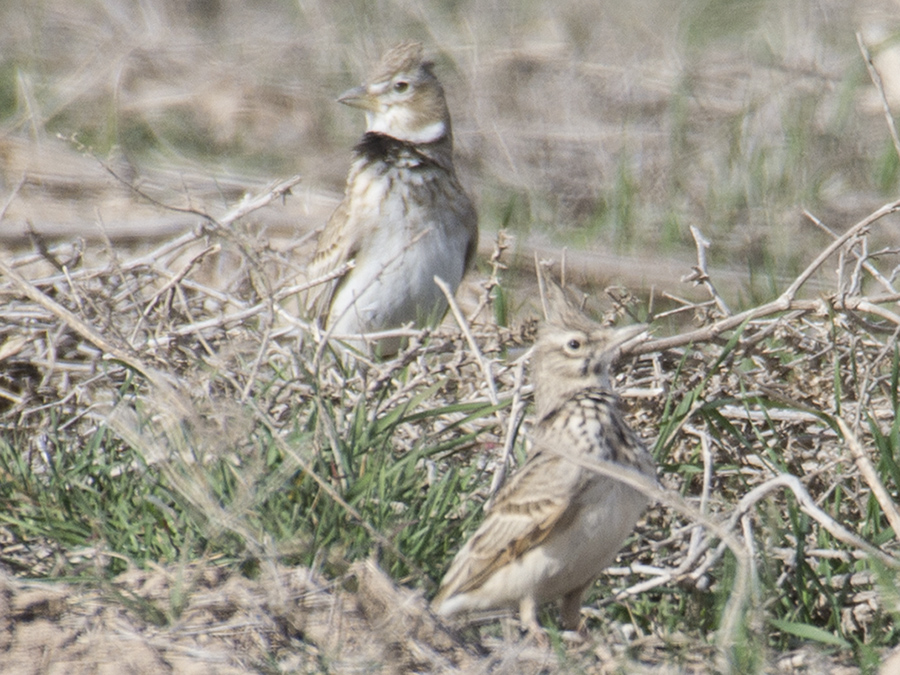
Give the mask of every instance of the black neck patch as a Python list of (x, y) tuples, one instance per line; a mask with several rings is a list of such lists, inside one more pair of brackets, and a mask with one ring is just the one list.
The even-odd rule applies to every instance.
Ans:
[(432, 144), (415, 144), (392, 137), (378, 132), (366, 132), (360, 142), (354, 148), (354, 152), (370, 161), (383, 161), (392, 165), (402, 161), (416, 165), (429, 164), (438, 164), (428, 153), (429, 146), (436, 146), (442, 139)]

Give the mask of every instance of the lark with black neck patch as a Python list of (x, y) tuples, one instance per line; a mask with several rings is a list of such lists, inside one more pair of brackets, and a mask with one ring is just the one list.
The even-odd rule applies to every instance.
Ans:
[[(352, 261), (352, 267), (342, 275), (311, 289), (306, 305), (334, 335), (344, 336), (381, 331), (412, 323), (418, 327), (438, 321), (447, 310), (447, 300), (433, 280), (437, 275), (455, 292), (476, 251), (478, 233), (475, 209), (459, 182), (454, 169), (451, 121), (443, 90), (420, 43), (403, 43), (386, 52), (365, 84), (343, 93), (338, 102), (364, 110), (367, 130), (355, 149), (344, 198), (320, 235), (315, 256), (308, 270), (308, 279), (320, 278)], [(400, 340), (384, 339), (376, 343), (356, 342), (357, 346), (375, 347), (382, 355), (395, 352)]]

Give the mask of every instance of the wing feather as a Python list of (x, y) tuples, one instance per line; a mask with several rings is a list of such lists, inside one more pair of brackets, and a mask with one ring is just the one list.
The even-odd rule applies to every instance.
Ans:
[(498, 570), (542, 543), (552, 530), (565, 527), (577, 514), (579, 506), (577, 500), (583, 480), (579, 467), (558, 455), (537, 451), (498, 494), (495, 502), (480, 527), (456, 556), (445, 576), (434, 603), (439, 603), (451, 596), (472, 591), (483, 584)]
[[(319, 237), (315, 254), (307, 269), (307, 280), (312, 281), (325, 276), (356, 256), (360, 247), (360, 228), (350, 227), (349, 199), (345, 197), (332, 214)], [(346, 274), (317, 285), (307, 291), (306, 302), (306, 311), (313, 316), (326, 316), (334, 296)]]

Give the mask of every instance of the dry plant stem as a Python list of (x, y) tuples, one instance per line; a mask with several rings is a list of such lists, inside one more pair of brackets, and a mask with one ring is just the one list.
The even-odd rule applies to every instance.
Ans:
[(212, 218), (207, 214), (192, 207), (181, 207), (168, 204), (157, 199), (143, 191), (133, 183), (122, 177), (107, 163), (94, 156), (104, 170), (111, 175), (114, 179), (145, 200), (150, 203), (170, 211), (198, 216), (207, 220), (214, 222)]
[[(708, 433), (699, 430), (691, 426), (685, 425), (684, 432), (696, 436), (700, 441), (704, 468), (703, 473), (703, 482), (699, 509), (704, 514), (708, 513), (709, 496), (711, 491), (711, 485), (713, 470), (713, 459), (710, 447), (710, 441)], [(699, 550), (701, 532), (699, 524), (692, 532), (688, 552), (688, 558), (694, 552)]]
[(850, 228), (827, 247), (819, 255), (782, 295), (779, 300), (783, 299), (789, 302), (793, 300), (797, 292), (800, 288), (824, 262), (830, 256), (848, 241), (854, 238), (875, 222), (890, 214), (900, 210), (900, 199), (883, 206)]
[[(545, 320), (549, 315), (549, 310), (545, 283), (544, 278), (545, 270), (549, 271), (549, 269), (552, 263), (549, 261), (543, 261), (539, 259), (537, 251), (534, 251), (534, 261), (535, 269), (538, 280), (538, 287), (542, 312)], [(565, 288), (564, 277), (565, 266), (563, 261), (560, 280), (562, 287)]]
[(844, 253), (848, 254), (855, 255), (856, 259), (849, 287), (850, 293), (845, 293), (846, 295), (853, 294), (857, 295), (862, 294), (863, 263), (869, 258), (868, 245), (868, 239), (862, 236), (858, 244), (862, 250), (859, 254), (855, 254), (855, 245), (848, 246)]
[[(215, 220), (206, 214), (192, 209), (183, 209), (164, 204), (160, 205), (166, 209), (194, 214), (222, 228), (227, 228), (235, 222), (255, 211), (266, 206), (276, 200), (283, 198), (302, 180), (298, 174), (288, 179), (272, 185), (253, 197), (246, 197), (219, 219)], [(124, 265), (123, 269), (127, 271), (136, 267), (153, 264), (161, 258), (177, 250), (203, 236), (205, 232), (203, 228), (198, 228), (179, 237), (159, 247), (147, 255), (132, 260)], [(141, 194), (139, 190), (124, 180), (116, 176), (125, 185)]]
[(198, 216), (220, 227), (226, 227), (250, 213), (270, 203), (275, 199), (284, 197), (295, 186), (302, 180), (301, 176), (296, 175), (284, 181), (272, 183), (268, 186), (258, 195), (251, 197), (247, 195), (231, 210), (222, 218), (217, 220), (208, 214), (193, 207), (181, 207), (164, 203), (145, 192), (131, 182), (122, 177), (107, 163), (95, 157), (101, 167), (117, 181), (147, 201), (170, 211)]
[(11, 402), (15, 405), (19, 405), (25, 400), (20, 396), (0, 386), (0, 398), (7, 400)]
[(27, 174), (23, 173), (18, 182), (8, 196), (2, 207), (0, 210), (0, 223), (4, 220), (6, 214), (13, 201), (14, 201), (21, 189), (27, 179)]
[(315, 287), (341, 277), (350, 271), (355, 267), (355, 260), (349, 260), (338, 267), (324, 275), (290, 287), (279, 291), (279, 299), (308, 290)]
[(489, 508), (497, 491), (504, 482), (511, 460), (512, 451), (515, 443), (516, 433), (520, 417), (525, 407), (521, 394), (524, 378), (524, 364), (530, 357), (533, 350), (529, 350), (526, 354), (517, 359), (515, 369), (513, 393), (504, 443), (500, 462), (493, 476), (488, 493), (489, 497), (484, 506), (485, 511)]
[(115, 269), (121, 271), (120, 262), (115, 248), (109, 236), (108, 230), (106, 226), (99, 206), (95, 206), (94, 213), (97, 225), (97, 229), (102, 239), (104, 247), (110, 259), (110, 265)]
[[(704, 562), (695, 568), (695, 564), (702, 556), (710, 550), (711, 543), (709, 538), (703, 535), (704, 524), (694, 524), (681, 529), (685, 531), (690, 531), (691, 539), (689, 543), (687, 552), (676, 568), (672, 569), (649, 568), (645, 566), (634, 565), (630, 568), (635, 572), (642, 573), (642, 569), (646, 569), (648, 574), (652, 574), (653, 578), (639, 582), (617, 592), (610, 601), (638, 595), (676, 580), (682, 579), (686, 577), (695, 582), (706, 574), (709, 569), (719, 560), (726, 547), (725, 543), (721, 544), (709, 554)], [(681, 538), (683, 534), (676, 534), (661, 542), (655, 542), (655, 546), (664, 547)]]
[(488, 396), (493, 406), (499, 405), (499, 399), (493, 374), (490, 364), (483, 355), (473, 335), (470, 327), (466, 321), (448, 285), (439, 276), (434, 276), (434, 281), (445, 295), (455, 319), (462, 332), (463, 332), (485, 378), (488, 390)]
[[(757, 560), (757, 553), (755, 545), (755, 539), (753, 535), (753, 521), (749, 514), (745, 514), (740, 520), (743, 539), (746, 544), (749, 556), (753, 560)], [(759, 597), (759, 580), (756, 567), (751, 565), (751, 591), (754, 597)]]
[[(225, 228), (254, 211), (264, 207), (274, 201), (287, 195), (301, 180), (300, 176), (295, 176), (272, 186), (262, 193), (243, 200), (217, 221), (212, 221)], [(187, 232), (146, 254), (122, 264), (120, 270), (129, 271), (142, 267), (149, 267), (158, 271), (157, 264), (159, 260), (192, 243), (206, 234), (206, 230), (201, 227)], [(72, 273), (72, 279), (80, 279), (98, 274), (94, 269), (78, 270)], [(62, 276), (61, 274), (34, 282), (42, 285), (56, 283)], [(212, 220), (205, 214), (189, 211), (209, 221)], [(165, 205), (161, 205), (165, 208), (173, 208)]]
[(666, 311), (659, 314), (652, 314), (653, 320), (657, 320), (671, 316), (687, 312), (693, 312), (699, 309), (713, 306), (715, 304), (713, 300), (709, 300), (700, 302), (693, 302), (677, 296), (672, 293), (664, 290), (660, 295), (664, 298), (679, 303), (680, 306)]
[(241, 322), (245, 319), (258, 314), (266, 309), (268, 303), (261, 303), (252, 307), (225, 315), (185, 325), (171, 331), (171, 336), (183, 336), (212, 328), (221, 327), (232, 324)]
[[(741, 498), (727, 523), (720, 523), (690, 505), (677, 494), (664, 490), (645, 477), (611, 462), (587, 460), (566, 455), (568, 459), (583, 467), (611, 477), (640, 491), (655, 500), (680, 513), (708, 530), (722, 542), (714, 555), (707, 560), (704, 567), (708, 569), (727, 547), (735, 556), (738, 566), (736, 573), (735, 587), (725, 609), (719, 633), (719, 646), (724, 654), (734, 643), (740, 622), (740, 616), (749, 594), (748, 581), (755, 578), (755, 571), (751, 569), (753, 559), (747, 547), (736, 537), (734, 530), (753, 505), (764, 498), (771, 492), (783, 488), (791, 490), (803, 510), (833, 536), (844, 543), (854, 547), (892, 569), (900, 569), (900, 560), (885, 553), (838, 523), (818, 506), (797, 477), (787, 474), (779, 475), (756, 487)], [(648, 583), (654, 586), (664, 583), (664, 579), (655, 579)]]
[[(683, 346), (694, 343), (710, 341), (722, 333), (736, 328), (745, 322), (774, 314), (796, 309), (812, 309), (822, 306), (822, 301), (797, 301), (795, 297), (801, 287), (830, 256), (848, 241), (880, 219), (900, 210), (900, 199), (885, 205), (857, 223), (823, 250), (817, 257), (778, 298), (770, 302), (723, 319), (702, 328), (679, 335), (647, 341), (633, 346), (627, 353), (638, 355)], [(860, 305), (861, 299), (855, 304)]]
[[(240, 322), (250, 317), (272, 309), (272, 302), (267, 300), (251, 306), (229, 295), (225, 295), (189, 280), (185, 279), (181, 285), (192, 290), (205, 294), (224, 304), (230, 304), (236, 307), (239, 311), (175, 328), (171, 331), (171, 335), (180, 336), (195, 333), (196, 331), (219, 327)], [(308, 323), (299, 319), (275, 304), (273, 308), (279, 317), (291, 326), (288, 330), (298, 328), (304, 331), (310, 331), (311, 327)], [(291, 289), (284, 289), (275, 293), (273, 299), (275, 303), (296, 292), (296, 286)], [(381, 337), (381, 333), (364, 336), (370, 339)], [(409, 335), (409, 331), (402, 333), (396, 332), (401, 335)], [(395, 334), (391, 333), (389, 338)]]
[[(389, 362), (385, 363), (383, 369), (366, 385), (368, 393), (380, 392), (391, 380), (395, 374), (405, 368), (422, 354), (423, 350), (421, 341), (411, 340), (409, 346), (400, 354)], [(388, 410), (399, 404), (414, 391), (417, 387), (428, 384), (427, 370), (421, 372), (409, 379), (391, 395), (378, 406), (373, 406), (369, 416), (370, 423), (374, 423), (383, 410)], [(426, 330), (422, 332), (426, 336), (430, 333)]]
[(508, 248), (512, 238), (508, 235), (505, 230), (499, 230), (493, 251), (490, 259), (491, 269), (491, 275), (487, 281), (482, 284), (484, 290), (475, 309), (471, 312), (467, 320), (471, 324), (491, 301), (491, 291), (500, 284), (499, 275), (500, 271), (508, 268), (502, 261), (503, 254)]
[(253, 392), (259, 370), (268, 353), (268, 348), (272, 338), (273, 324), (273, 313), (270, 312), (262, 337), (256, 357), (249, 371), (245, 377), (245, 383), (241, 391), (240, 401), (244, 403)]
[[(695, 569), (692, 569), (701, 556), (709, 550), (710, 542), (703, 534), (703, 524), (697, 524), (690, 528), (691, 534), (686, 555), (676, 568), (671, 570), (654, 570), (654, 578), (633, 585), (618, 592), (614, 597), (618, 599), (628, 596), (637, 595), (669, 583), (686, 575), (695, 582), (706, 574), (709, 568), (718, 561), (724, 551), (725, 546), (721, 545), (709, 555), (704, 563)], [(685, 417), (679, 428), (684, 427), (684, 432), (699, 438), (701, 442), (701, 448), (704, 464), (704, 477), (699, 510), (704, 514), (708, 514), (708, 500), (710, 492), (713, 468), (712, 454), (709, 445), (709, 436), (707, 432), (701, 431), (687, 424), (694, 410)]]
[(869, 486), (882, 509), (894, 533), (895, 539), (900, 538), (900, 513), (890, 494), (885, 487), (863, 448), (847, 423), (840, 417), (835, 418), (842, 433), (855, 463), (863, 478)]
[(135, 326), (129, 339), (129, 343), (133, 343), (137, 335), (153, 308), (162, 296), (166, 294), (183, 280), (197, 264), (198, 264), (208, 255), (212, 253), (216, 253), (222, 248), (218, 245), (211, 245), (204, 249), (194, 256), (183, 266), (182, 270), (174, 275), (160, 290), (155, 293), (146, 306)]
[[(424, 329), (414, 328), (411, 323), (403, 327), (395, 329), (373, 332), (354, 334), (327, 334), (328, 339), (343, 341), (350, 340), (354, 340), (377, 341), (385, 338), (404, 337), (413, 337), (423, 339), (430, 333), (436, 335), (447, 335), (431, 329)], [(297, 326), (307, 326), (304, 322), (296, 321)]]
[[(648, 569), (648, 573), (652, 574), (653, 578), (639, 582), (617, 592), (610, 601), (640, 595), (650, 590), (684, 578), (688, 578), (695, 582), (706, 574), (708, 570), (720, 559), (726, 545), (721, 543), (719, 548), (713, 551), (702, 564), (695, 568), (695, 564), (703, 554), (710, 550), (710, 540), (702, 535), (703, 524), (691, 526), (691, 535), (692, 539), (688, 552), (676, 568), (672, 569), (664, 569), (652, 568)], [(640, 573), (643, 566), (632, 566), (632, 571)], [(698, 531), (702, 533), (695, 538), (694, 533)], [(692, 544), (696, 544), (691, 551)]]
[(171, 386), (160, 372), (146, 365), (135, 356), (110, 342), (69, 310), (46, 295), (21, 276), (4, 261), (0, 259), (0, 272), (7, 276), (20, 290), (23, 294), (61, 320), (73, 330), (104, 353), (125, 364), (137, 372), (145, 376), (156, 386), (166, 390), (171, 390)]
[(297, 174), (283, 181), (274, 183), (258, 195), (242, 199), (240, 203), (229, 211), (221, 218), (217, 222), (221, 225), (226, 227), (249, 214), (271, 203), (277, 199), (281, 199), (287, 196), (295, 186), (301, 182), (302, 177)]
[[(185, 403), (164, 374), (146, 365), (136, 356), (108, 340), (73, 313), (52, 299), (23, 277), (4, 261), (0, 260), (0, 273), (5, 275), (30, 299), (58, 318), (105, 354), (121, 362), (147, 378), (171, 404), (185, 410)], [(285, 195), (300, 179), (298, 175), (291, 179), (275, 185), (263, 194), (244, 200), (223, 218), (222, 223), (229, 224)], [(173, 251), (197, 238), (197, 234), (190, 232), (149, 255), (125, 265), (122, 269), (132, 269), (141, 265), (154, 263), (159, 255)], [(72, 279), (66, 275), (62, 275), (70, 284)]]
[(710, 246), (710, 242), (704, 236), (700, 230), (696, 226), (691, 226), (690, 229), (696, 245), (698, 262), (691, 275), (681, 280), (684, 281), (692, 281), (695, 283), (702, 283), (707, 289), (718, 308), (721, 313), (727, 316), (731, 316), (732, 312), (728, 306), (718, 293), (713, 284), (709, 275), (706, 252)]
[(838, 523), (820, 508), (797, 477), (789, 474), (781, 474), (754, 488), (742, 497), (734, 508), (728, 526), (733, 528), (739, 519), (757, 502), (773, 491), (783, 488), (791, 490), (803, 510), (833, 536), (847, 545), (855, 547), (867, 555), (878, 560), (882, 564), (892, 569), (900, 570), (900, 559), (885, 553)]
[(900, 159), (900, 140), (885, 92), (883, 83), (861, 34), (857, 31), (856, 36), (858, 45), (873, 83), (878, 90), (887, 123), (895, 150)]
[[(172, 291), (172, 296), (177, 297), (183, 312), (193, 324), (194, 321), (194, 315), (189, 302), (184, 293), (184, 289), (180, 285), (176, 285)], [(205, 350), (208, 356), (215, 357), (216, 353), (202, 333), (196, 333), (196, 337), (199, 343)], [(170, 298), (170, 305), (175, 300)]]
[[(333, 325), (322, 334), (318, 323), (314, 322), (312, 325), (314, 336), (318, 341), (317, 347), (312, 360), (312, 370), (318, 379), (321, 370), (323, 357), (332, 337), (340, 338), (337, 336), (333, 336)], [(347, 349), (345, 353), (352, 353), (354, 358), (358, 358), (368, 366), (374, 365), (374, 362), (366, 358), (360, 351)]]
[[(895, 325), (900, 327), (900, 315), (897, 314), (885, 308), (879, 306), (864, 298), (850, 298), (848, 302), (842, 297), (840, 302), (836, 303), (839, 309), (850, 310), (857, 310), (878, 316)], [(850, 315), (854, 320), (864, 326), (869, 330), (875, 332), (885, 332), (889, 330), (884, 327), (874, 325), (869, 322), (865, 321), (851, 313)]]
[[(335, 457), (337, 477), (343, 490), (346, 491), (348, 486), (347, 477), (343, 469), (347, 465), (338, 433), (333, 420), (324, 408), (324, 404), (321, 395), (317, 392), (315, 399), (318, 412), (317, 417), (318, 421), (323, 425), (330, 444), (331, 450)], [(316, 452), (322, 453), (317, 439), (316, 444)]]
[[(868, 361), (862, 369), (862, 376), (857, 378), (857, 393), (856, 398), (857, 404), (854, 411), (852, 429), (857, 432), (860, 427), (863, 412), (870, 407), (871, 395), (870, 382), (873, 376), (873, 370), (897, 344), (897, 339), (900, 334), (900, 324), (893, 332), (892, 339), (886, 341), (875, 358)], [(856, 352), (856, 338), (854, 337), (850, 352)]]
[(84, 305), (81, 296), (78, 291), (78, 288), (74, 284), (68, 272), (68, 269), (64, 267), (62, 271), (66, 278), (70, 292), (79, 310), (83, 315), (84, 311)]

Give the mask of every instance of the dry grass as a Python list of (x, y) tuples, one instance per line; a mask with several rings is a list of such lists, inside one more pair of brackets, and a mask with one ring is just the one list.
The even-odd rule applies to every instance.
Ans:
[(41, 0), (22, 12), (13, 4), (3, 9), (5, 69), (0, 74), (0, 112), (4, 120), (0, 172), (6, 191), (27, 177), (19, 198), (10, 208), (4, 233), (24, 231), (27, 219), (40, 231), (94, 236), (98, 216), (110, 231), (139, 221), (144, 232), (173, 226), (116, 195), (70, 152), (55, 152), (54, 136), (73, 137), (170, 202), (224, 209), (244, 189), (255, 191), (274, 177), (303, 174), (306, 205), (269, 217), (269, 236), (282, 238), (320, 226), (329, 211), (319, 200), (342, 189), (349, 148), (360, 132), (360, 116), (335, 104), (335, 95), (359, 81), (383, 46), (402, 38), (421, 37), (434, 53), (451, 102), (462, 178), (478, 201), (484, 230), (506, 227), (519, 234), (516, 245), (529, 267), (531, 247), (569, 245), (598, 256), (584, 273), (591, 284), (624, 283), (631, 287), (670, 286), (672, 263), (686, 265), (692, 258), (691, 224), (714, 240), (710, 261), (730, 296), (748, 302), (764, 300), (796, 275), (805, 263), (794, 241), (829, 241), (800, 215), (805, 206), (836, 231), (893, 197), (899, 166), (853, 35), (862, 29), (895, 101), (890, 0), (806, 3), (758, 0), (737, 11), (723, 0), (689, 2), (664, 8), (643, 0), (600, 8), (575, 0), (508, 11), (497, 8), (461, 9), (434, 2), (414, 7), (386, 0), (364, 7), (336, 7), (330, 3), (230, 2), (147, 2), (135, 8), (107, 0), (70, 4)]
[[(897, 641), (900, 364), (896, 231), (897, 158), (851, 30), (884, 27), (881, 3), (746, 3), (686, 3), (677, 10), (639, 1), (601, 10), (576, 1), (506, 10), (389, 2), (345, 9), (334, 3), (141, 3), (139, 10), (100, 0), (69, 6), (48, 0), (3, 10), (5, 61), (0, 77), (2, 212), (0, 271), (0, 563), (6, 573), (0, 595), (0, 671), (92, 670), (113, 663), (142, 672), (721, 672), (871, 673)], [(539, 311), (528, 299), (534, 251), (558, 261), (564, 243), (567, 276), (594, 288), (588, 308), (612, 322), (628, 317), (652, 321), (657, 333), (625, 359), (617, 377), (634, 425), (654, 447), (664, 487), (616, 566), (597, 586), (585, 611), (590, 638), (580, 646), (564, 643), (547, 612), (553, 651), (541, 651), (492, 619), (458, 631), (436, 624), (424, 605), (457, 546), (480, 519), (481, 506), (527, 449), (530, 390), (525, 366)], [(513, 240), (483, 236), (480, 267), (461, 294), (461, 317), (428, 334), (410, 331), (411, 347), (393, 360), (356, 368), (309, 329), (295, 308), (311, 231), (324, 222), (337, 191), (359, 121), (334, 109), (333, 96), (359, 78), (382, 44), (411, 35), (429, 39), (451, 99), (463, 173), (479, 199), (485, 231), (507, 227)], [(877, 65), (888, 63), (890, 43), (867, 38)], [(76, 136), (104, 161), (53, 135)], [(306, 180), (265, 183), (301, 170)]]
[[(502, 273), (500, 249), (475, 315), (464, 320), (468, 338), (449, 325), (430, 335), (411, 332), (413, 343), (395, 360), (351, 371), (281, 304), (296, 290), (288, 263), (242, 224), (281, 196), (286, 184), (243, 203), (224, 217), (132, 260), (102, 248), (71, 260), (64, 245), (1, 263), (7, 322), (3, 326), (5, 465), (5, 561), (27, 576), (71, 575), (96, 580), (107, 600), (128, 610), (130, 630), (154, 645), (180, 626), (210, 599), (192, 582), (145, 607), (134, 600), (133, 567), (169, 561), (166, 576), (216, 575), (267, 599), (273, 592), (286, 603), (272, 610), (269, 599), (253, 601), (255, 651), (216, 632), (216, 614), (205, 614), (205, 629), (241, 654), (194, 653), (198, 661), (239, 667), (301, 667), (295, 659), (325, 658), (338, 673), (359, 657), (376, 670), (427, 663), (429, 669), (469, 672), (480, 659), (484, 668), (580, 668), (605, 672), (624, 662), (660, 673), (670, 668), (774, 671), (796, 648), (819, 667), (826, 662), (810, 645), (854, 646), (857, 664), (873, 658), (866, 647), (893, 643), (896, 597), (886, 590), (900, 567), (891, 523), (896, 523), (898, 368), (896, 293), (881, 266), (885, 256), (868, 256), (868, 236), (899, 204), (875, 212), (821, 253), (777, 300), (731, 316), (715, 299), (683, 306), (698, 325), (693, 331), (641, 343), (619, 377), (636, 425), (653, 443), (665, 486), (600, 601), (612, 610), (589, 611), (597, 642), (552, 656), (471, 633), (463, 639), (442, 633), (419, 603), (402, 639), (381, 634), (386, 618), (350, 609), (345, 621), (363, 621), (346, 640), (294, 627), (298, 591), (284, 590), (283, 560), (312, 562), (324, 579), (357, 578), (347, 564), (375, 546), (384, 565), (427, 593), (498, 476), (515, 453), (527, 389), (520, 362), (503, 355), (533, 338), (533, 321), (511, 331), (496, 324), (491, 312)], [(820, 266), (838, 263), (842, 285), (827, 298), (804, 299), (803, 282)], [(62, 532), (76, 492), (104, 491), (75, 532)], [(328, 622), (352, 598), (320, 579)], [(120, 507), (126, 520), (149, 521), (125, 539), (116, 539)], [(232, 270), (226, 290), (209, 286), (209, 267)], [(695, 273), (715, 295), (715, 280), (706, 276), (701, 255)], [(864, 276), (883, 286), (877, 294), (864, 291)], [(379, 455), (389, 458), (385, 474), (372, 469)], [(648, 308), (621, 305), (607, 317)], [(227, 616), (231, 596), (215, 585)], [(69, 610), (56, 608), (54, 618), (72, 622)], [(366, 481), (389, 482), (375, 496)], [(412, 480), (413, 493), (391, 491)], [(372, 630), (362, 648), (354, 636)], [(343, 525), (323, 532), (324, 519)], [(61, 661), (82, 656), (60, 651)]]

